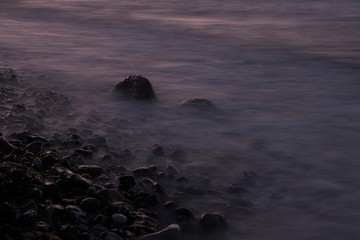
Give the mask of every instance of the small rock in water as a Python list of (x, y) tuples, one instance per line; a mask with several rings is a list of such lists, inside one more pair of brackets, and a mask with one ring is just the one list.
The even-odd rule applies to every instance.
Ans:
[(216, 107), (214, 103), (207, 99), (195, 98), (193, 99), (188, 99), (182, 102), (180, 105), (182, 107), (197, 109), (205, 111), (211, 111), (215, 109)]
[(131, 75), (115, 85), (112, 90), (113, 95), (118, 95), (127, 98), (131, 98), (137, 100), (154, 100), (155, 98), (155, 94), (153, 90), (153, 88), (149, 80), (146, 78), (140, 75)]
[(9, 68), (0, 68), (0, 83), (17, 83), (17, 78), (13, 69)]
[(227, 223), (223, 215), (219, 213), (215, 212), (213, 213), (203, 213), (200, 218), (199, 221), (199, 223), (201, 227), (204, 231), (211, 232), (222, 232), (226, 230), (227, 228)]
[(170, 225), (164, 229), (160, 231), (154, 233), (148, 234), (144, 236), (139, 238), (138, 240), (175, 240), (179, 239), (179, 235), (180, 229), (179, 225), (175, 224), (171, 224), (173, 225)]

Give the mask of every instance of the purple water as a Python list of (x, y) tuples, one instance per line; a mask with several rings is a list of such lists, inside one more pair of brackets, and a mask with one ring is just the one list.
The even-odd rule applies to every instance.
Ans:
[[(269, 239), (360, 239), (359, 177), (360, 109), (360, 1), (274, 1), (233, 1), (229, 0), (163, 1), (70, 0), (64, 1), (47, 0), (11, 1), (1, 0), (0, 5), (0, 65), (14, 68), (25, 86), (47, 87), (74, 97), (74, 103), (78, 111), (74, 121), (66, 122), (56, 119), (50, 121), (55, 131), (67, 127), (82, 127), (85, 121), (92, 131), (110, 137), (114, 148), (130, 148), (140, 156), (156, 142), (166, 149), (180, 148), (187, 152), (189, 161), (176, 166), (184, 173), (210, 179), (215, 190), (221, 192), (227, 185), (240, 182), (243, 171), (256, 171), (257, 177), (247, 196), (254, 204), (255, 214), (249, 216), (235, 209), (239, 201), (234, 196), (225, 194), (214, 197), (194, 198), (183, 202), (196, 211), (217, 209), (225, 214), (230, 224), (228, 239), (262, 240)], [(114, 84), (128, 75), (140, 73), (150, 79), (158, 96), (158, 104), (150, 107), (114, 102), (108, 98), (108, 92)], [(208, 98), (218, 106), (218, 113), (205, 116), (186, 115), (179, 113), (176, 106), (185, 99), (195, 97)], [(86, 122), (90, 116), (99, 116), (104, 120), (100, 123)], [(138, 166), (147, 163), (140, 160), (128, 166)], [(122, 125), (124, 118), (132, 124)]]

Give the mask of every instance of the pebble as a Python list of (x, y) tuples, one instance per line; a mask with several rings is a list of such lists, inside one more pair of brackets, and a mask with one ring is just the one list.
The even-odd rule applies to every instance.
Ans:
[(93, 177), (95, 177), (101, 175), (104, 171), (102, 167), (94, 165), (79, 165), (77, 170), (81, 173), (88, 174)]
[(100, 205), (101, 204), (99, 200), (95, 198), (89, 197), (90, 198), (86, 198), (81, 201), (79, 206), (86, 211), (89, 211), (96, 210)]

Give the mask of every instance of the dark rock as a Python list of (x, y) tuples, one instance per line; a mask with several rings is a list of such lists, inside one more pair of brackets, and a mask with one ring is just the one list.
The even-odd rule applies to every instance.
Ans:
[(10, 83), (12, 84), (17, 83), (17, 78), (13, 69), (9, 68), (0, 68), (0, 83)]
[(129, 176), (129, 175), (127, 176), (123, 176), (119, 177), (119, 182), (118, 187), (120, 190), (127, 191), (135, 185), (135, 178), (133, 176)]
[(97, 210), (101, 204), (99, 200), (98, 199), (89, 197), (90, 198), (86, 198), (82, 200), (79, 206), (86, 211), (90, 211)]
[(118, 234), (111, 232), (104, 232), (102, 233), (101, 233), (100, 237), (105, 240), (123, 240), (123, 238), (121, 238)]
[(6, 154), (8, 154), (12, 152), (15, 148), (16, 147), (11, 144), (7, 142), (7, 141), (0, 137), (0, 152)]
[(185, 159), (185, 152), (182, 150), (175, 150), (171, 152), (169, 156), (170, 159), (177, 161), (184, 161)]
[(38, 213), (36, 209), (30, 209), (26, 211), (22, 216), (22, 220), (28, 222), (34, 222), (36, 220)]
[(34, 153), (38, 153), (42, 151), (43, 146), (43, 142), (39, 141), (35, 141), (31, 143), (26, 146), (26, 149), (31, 152)]
[(181, 227), (181, 228), (185, 230), (189, 230), (193, 228), (196, 220), (194, 215), (189, 209), (185, 208), (178, 208), (175, 210), (175, 214), (177, 222)]
[(136, 168), (133, 172), (134, 176), (141, 177), (151, 177), (155, 175), (157, 171), (157, 170), (156, 166), (152, 166), (148, 167), (141, 167), (137, 169)]
[(153, 90), (153, 88), (149, 80), (144, 77), (140, 75), (131, 75), (120, 82), (113, 87), (112, 92), (114, 95), (123, 97), (124, 98), (139, 100), (154, 100), (155, 98), (155, 94)]
[(83, 174), (88, 174), (93, 177), (95, 177), (100, 175), (104, 172), (103, 171), (102, 167), (94, 165), (79, 165), (77, 171)]
[(222, 232), (226, 230), (227, 228), (227, 223), (223, 215), (219, 214), (221, 213), (203, 213), (200, 218), (199, 221), (199, 223), (202, 229), (207, 232)]
[(69, 215), (72, 222), (76, 224), (86, 223), (87, 221), (87, 213), (79, 208), (78, 206), (74, 205), (67, 205), (65, 209)]
[(42, 221), (40, 221), (36, 223), (36, 225), (35, 230), (38, 231), (42, 232), (46, 232), (48, 231), (50, 226), (46, 222)]
[(126, 224), (128, 220), (126, 216), (120, 213), (116, 213), (112, 215), (112, 219), (113, 223), (117, 226), (121, 226), (125, 224), (125, 222)]
[(175, 240), (179, 239), (180, 228), (179, 225), (175, 224), (171, 224), (173, 225), (170, 225), (164, 229), (160, 231), (142, 236), (137, 240)]
[(152, 147), (151, 151), (153, 155), (161, 157), (165, 155), (164, 152), (163, 148), (160, 146), (156, 144)]
[(124, 199), (122, 195), (115, 189), (103, 189), (96, 192), (95, 197), (104, 203), (107, 203), (117, 201), (121, 201)]
[(204, 111), (213, 111), (216, 107), (210, 100), (206, 99), (195, 98), (193, 99), (188, 99), (184, 101), (179, 105), (182, 107), (187, 108), (196, 109)]
[(88, 138), (88, 142), (97, 146), (102, 146), (106, 145), (106, 139), (103, 137), (99, 135), (96, 135), (92, 136), (89, 140)]
[(69, 135), (67, 139), (64, 142), (65, 146), (72, 147), (78, 147), (82, 145), (83, 141), (83, 140), (80, 136), (73, 134), (71, 135)]
[(89, 159), (91, 159), (93, 156), (93, 152), (89, 150), (85, 149), (77, 149), (73, 152), (76, 154), (78, 154), (84, 158)]
[(95, 216), (92, 221), (93, 224), (104, 224), (105, 220), (105, 216), (101, 214), (99, 214)]
[(128, 203), (121, 201), (116, 201), (118, 202), (113, 202), (110, 204), (108, 206), (105, 210), (105, 213), (110, 216), (115, 213), (120, 213), (126, 216), (129, 215), (130, 212), (134, 211), (134, 210), (133, 206)]
[(92, 181), (88, 179), (77, 174), (75, 174), (71, 176), (71, 181), (73, 185), (73, 188), (78, 190), (80, 192), (86, 192), (88, 188), (92, 185)]

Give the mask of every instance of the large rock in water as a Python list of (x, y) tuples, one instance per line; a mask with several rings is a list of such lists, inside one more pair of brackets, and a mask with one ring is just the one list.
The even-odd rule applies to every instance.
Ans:
[(139, 100), (154, 100), (155, 98), (155, 94), (153, 90), (153, 88), (149, 80), (146, 78), (140, 75), (131, 75), (126, 78), (122, 81), (118, 83), (113, 87), (112, 92), (115, 95), (125, 98)]
[(17, 78), (13, 69), (9, 68), (0, 68), (0, 83), (7, 83), (5, 84), (13, 83), (11, 84), (17, 83)]

